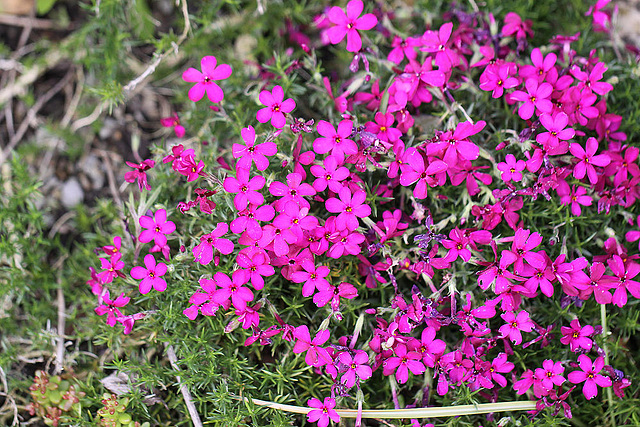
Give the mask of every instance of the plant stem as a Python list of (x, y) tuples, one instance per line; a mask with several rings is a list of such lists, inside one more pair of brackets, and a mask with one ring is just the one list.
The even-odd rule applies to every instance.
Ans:
[[(602, 333), (604, 338), (603, 343), (603, 347), (605, 354), (605, 364), (608, 365), (610, 364), (609, 357), (609, 353), (607, 344), (609, 332), (608, 329), (606, 311), (606, 305), (601, 303), (600, 307), (601, 323), (603, 329)], [(607, 398), (609, 406), (609, 410), (611, 411), (611, 416), (610, 420), (613, 427), (617, 427), (616, 426), (615, 416), (613, 412), (613, 394), (610, 386), (606, 390), (607, 394)]]
[[(362, 418), (377, 418), (390, 419), (448, 417), (510, 411), (528, 411), (536, 409), (536, 401), (514, 401), (512, 402), (505, 402), (468, 405), (462, 405), (447, 407), (415, 408), (407, 409), (385, 410), (362, 410), (361, 413)], [(310, 412), (313, 408), (282, 404), (258, 399), (252, 399), (253, 403), (259, 406), (263, 406), (287, 412), (303, 414)], [(359, 411), (351, 409), (336, 409), (337, 413), (343, 418), (356, 418)], [(235, 397), (242, 400), (247, 398)]]

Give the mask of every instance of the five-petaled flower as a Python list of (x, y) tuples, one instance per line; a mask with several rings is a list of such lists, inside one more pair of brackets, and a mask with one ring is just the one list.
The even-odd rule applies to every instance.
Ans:
[(167, 271), (167, 266), (163, 263), (156, 264), (156, 261), (153, 255), (147, 254), (144, 259), (145, 267), (137, 266), (132, 268), (131, 275), (134, 279), (141, 280), (139, 286), (139, 290), (142, 295), (149, 293), (152, 288), (159, 292), (163, 292), (168, 287), (166, 282), (162, 277)]
[(201, 72), (194, 68), (190, 68), (183, 73), (182, 77), (184, 81), (189, 82), (196, 83), (189, 91), (188, 96), (191, 101), (196, 102), (202, 99), (206, 91), (208, 99), (213, 103), (217, 103), (223, 100), (224, 94), (221, 87), (213, 81), (226, 79), (231, 75), (232, 71), (231, 67), (227, 64), (217, 64), (217, 60), (215, 56), (204, 56), (201, 61)]
[(139, 220), (140, 225), (145, 229), (140, 234), (138, 238), (140, 242), (147, 243), (153, 240), (155, 244), (161, 247), (165, 246), (167, 242), (167, 237), (165, 236), (174, 232), (176, 228), (175, 223), (167, 220), (167, 213), (165, 209), (158, 209), (155, 213), (153, 217), (145, 216), (141, 216)]
[(596, 396), (598, 392), (597, 386), (604, 387), (612, 387), (612, 382), (610, 378), (600, 374), (600, 373), (604, 367), (604, 357), (597, 357), (593, 363), (587, 355), (581, 354), (578, 358), (578, 363), (581, 370), (574, 371), (568, 374), (568, 380), (574, 384), (578, 384), (584, 382), (583, 391), (585, 397), (589, 400)]
[(352, 0), (347, 4), (346, 13), (342, 8), (335, 6), (330, 9), (327, 15), (329, 21), (335, 25), (327, 30), (327, 34), (332, 44), (338, 44), (347, 36), (347, 52), (359, 52), (362, 46), (362, 41), (358, 30), (368, 30), (374, 27), (378, 21), (376, 17), (370, 13), (360, 16), (364, 7), (362, 0)]
[(328, 397), (326, 397), (323, 402), (316, 398), (313, 398), (308, 401), (308, 405), (313, 408), (317, 408), (307, 412), (307, 418), (309, 422), (317, 422), (319, 427), (327, 427), (331, 419), (336, 423), (340, 422), (340, 417), (334, 409), (336, 405), (335, 399)]
[(282, 129), (286, 123), (286, 119), (285, 115), (295, 109), (296, 105), (294, 100), (290, 98), (284, 99), (284, 92), (281, 86), (275, 85), (271, 92), (264, 90), (259, 94), (259, 99), (262, 104), (266, 106), (258, 111), (256, 117), (260, 123), (265, 123), (271, 120), (271, 125), (278, 129)]

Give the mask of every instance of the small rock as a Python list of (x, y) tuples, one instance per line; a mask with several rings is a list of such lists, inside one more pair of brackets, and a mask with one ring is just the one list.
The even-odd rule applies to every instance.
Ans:
[(61, 203), (65, 208), (69, 209), (75, 206), (83, 201), (84, 197), (84, 193), (80, 184), (78, 180), (74, 177), (72, 177), (63, 184), (61, 192)]

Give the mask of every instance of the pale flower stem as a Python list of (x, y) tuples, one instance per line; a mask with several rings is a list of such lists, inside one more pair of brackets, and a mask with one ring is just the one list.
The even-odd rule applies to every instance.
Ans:
[[(515, 401), (513, 402), (505, 402), (445, 407), (416, 408), (406, 409), (384, 410), (361, 410), (361, 417), (370, 419), (375, 418), (388, 419), (448, 417), (512, 411), (528, 411), (536, 409), (536, 401)], [(313, 408), (290, 405), (256, 399), (251, 399), (254, 404), (259, 406), (263, 406), (291, 413), (306, 414), (312, 410)], [(343, 418), (357, 418), (359, 410), (349, 409), (336, 409), (336, 412)], [(237, 398), (243, 400), (248, 398), (236, 397)]]
[[(601, 303), (600, 315), (601, 313), (601, 323), (603, 331), (602, 332), (604, 338), (603, 343), (603, 349), (605, 353), (605, 364), (609, 366), (609, 353), (607, 343), (609, 333), (608, 329), (606, 311), (606, 305)], [(609, 408), (613, 408), (613, 395), (611, 387), (607, 387), (606, 391)], [(612, 412), (610, 420), (613, 427), (616, 427), (615, 415)]]

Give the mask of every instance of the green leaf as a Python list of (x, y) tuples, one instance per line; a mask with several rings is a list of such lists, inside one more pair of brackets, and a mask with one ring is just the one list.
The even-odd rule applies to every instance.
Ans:
[(56, 0), (37, 0), (37, 2), (36, 6), (38, 15), (44, 15), (50, 11), (56, 2)]

